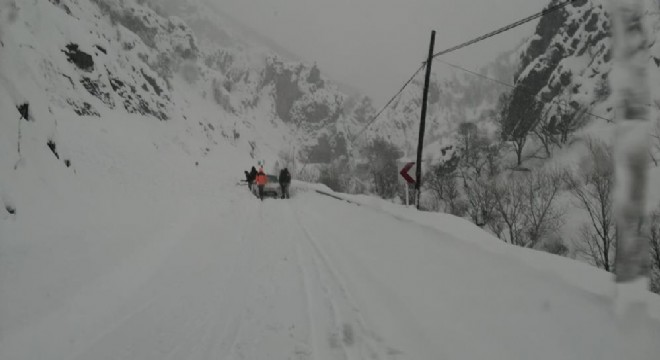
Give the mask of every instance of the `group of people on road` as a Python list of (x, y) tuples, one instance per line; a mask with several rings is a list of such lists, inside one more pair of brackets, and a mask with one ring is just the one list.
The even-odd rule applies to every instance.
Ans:
[[(268, 181), (268, 177), (265, 173), (262, 166), (257, 172), (256, 167), (253, 166), (250, 172), (244, 171), (249, 190), (252, 191), (254, 184), (256, 183), (258, 190), (258, 196), (263, 202), (264, 194), (264, 189)], [(280, 187), (280, 193), (282, 199), (290, 199), (289, 190), (291, 180), (291, 175), (288, 169), (284, 167), (280, 172), (278, 179)]]

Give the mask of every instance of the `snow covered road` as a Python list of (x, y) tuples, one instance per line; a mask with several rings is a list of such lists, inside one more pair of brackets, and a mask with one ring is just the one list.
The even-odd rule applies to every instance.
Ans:
[[(0, 332), (0, 359), (422, 359), (616, 359), (621, 336), (613, 321), (608, 301), (562, 281), (559, 277), (531, 268), (512, 256), (489, 252), (474, 243), (370, 209), (303, 191), (290, 201), (272, 200), (259, 202), (243, 191), (221, 192), (223, 199), (198, 197), (163, 233), (154, 236), (159, 239), (82, 286), (44, 314)], [(639, 341), (651, 355), (639, 359), (657, 359), (660, 347), (651, 340), (660, 338), (660, 326), (649, 320)]]

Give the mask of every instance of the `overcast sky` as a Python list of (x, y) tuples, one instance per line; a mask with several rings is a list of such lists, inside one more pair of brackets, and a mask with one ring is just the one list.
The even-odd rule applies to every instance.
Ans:
[[(389, 98), (423, 61), (428, 51), (431, 30), (437, 30), (435, 51), (441, 50), (495, 29), (541, 10), (551, 0), (305, 0), (206, 0), (219, 3), (225, 12), (258, 32), (267, 36), (307, 61), (318, 63), (322, 71), (328, 77), (350, 84), (374, 97), (377, 104), (382, 104)], [(451, 55), (444, 58), (471, 68), (475, 68), (493, 58), (501, 51), (511, 49), (534, 30), (534, 23), (502, 35)], [(446, 66), (435, 62), (434, 67)]]

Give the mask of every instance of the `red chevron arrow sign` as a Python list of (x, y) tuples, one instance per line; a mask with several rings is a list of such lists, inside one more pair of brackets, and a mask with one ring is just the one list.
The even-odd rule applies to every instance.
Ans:
[(415, 162), (409, 162), (404, 166), (400, 172), (400, 175), (411, 185), (416, 183), (415, 179), (412, 178), (408, 173), (408, 172), (415, 164)]

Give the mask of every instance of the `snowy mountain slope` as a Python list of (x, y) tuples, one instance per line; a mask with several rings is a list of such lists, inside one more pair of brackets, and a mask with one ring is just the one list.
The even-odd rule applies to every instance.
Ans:
[[(258, 115), (284, 122), (284, 127), (293, 128), (299, 147), (308, 150), (299, 155), (313, 163), (326, 163), (350, 150), (351, 145), (363, 146), (376, 137), (384, 137), (398, 146), (407, 154), (414, 152), (416, 147), (422, 87), (421, 76), (412, 84), (375, 125), (370, 127), (355, 144), (348, 143), (349, 150), (344, 148), (345, 140), (351, 140), (376, 111), (369, 97), (359, 94), (347, 87), (327, 80), (316, 66), (288, 60), (286, 56), (273, 56), (268, 47), (270, 43), (251, 38), (241, 39), (240, 26), (233, 27), (234, 21), (221, 11), (220, 6), (212, 6), (203, 1), (189, 0), (183, 2), (170, 2), (169, 10), (181, 17), (198, 33), (199, 43), (208, 66), (225, 74), (225, 78), (218, 82), (224, 85), (216, 91), (224, 102), (232, 102), (231, 110), (247, 118), (255, 117), (252, 107), (259, 106)], [(434, 148), (446, 148), (451, 145), (458, 124), (463, 121), (477, 121), (486, 132), (493, 133), (494, 129), (489, 113), (502, 89), (501, 85), (480, 79), (439, 63), (435, 65), (429, 112), (430, 123), (426, 145), (435, 143)], [(510, 83), (518, 63), (520, 48), (502, 55), (479, 71), (491, 77)], [(326, 139), (335, 140), (328, 145)]]
[[(251, 156), (266, 159), (274, 165), (280, 151), (290, 152), (293, 146), (304, 159), (323, 134), (334, 134), (346, 120), (343, 111), (344, 94), (332, 83), (323, 77), (316, 65), (285, 61), (270, 49), (241, 38), (243, 32), (233, 30), (213, 8), (184, 7), (179, 17), (152, 10), (146, 3), (88, 0), (84, 1), (54, 0), (41, 5), (41, 14), (53, 12), (47, 22), (56, 31), (46, 35), (36, 34), (25, 45), (42, 52), (31, 60), (33, 69), (39, 67), (37, 79), (48, 92), (52, 101), (81, 115), (101, 115), (106, 110), (116, 110), (152, 116), (161, 120), (186, 121), (206, 134), (211, 145), (228, 140), (243, 147)], [(193, 98), (216, 115), (194, 120), (190, 116)], [(27, 3), (19, 13), (38, 14), (35, 5)], [(36, 18), (26, 26), (30, 32), (41, 31), (44, 27), (36, 27)]]
[[(492, 136), (495, 132), (495, 120), (491, 113), (495, 108), (499, 95), (508, 88), (491, 80), (487, 80), (451, 67), (438, 61), (434, 61), (429, 94), (425, 140), (425, 154), (438, 160), (444, 160), (453, 153), (459, 125), (463, 122), (474, 122), (479, 129)], [(376, 137), (382, 137), (391, 141), (404, 151), (407, 157), (414, 157), (417, 149), (418, 135), (424, 79), (421, 71), (412, 83), (383, 115), (364, 136), (363, 142)], [(505, 83), (512, 83), (513, 74), (519, 65), (518, 57), (523, 48), (522, 44), (516, 48), (503, 53), (483, 68), (474, 70), (478, 73)], [(444, 152), (442, 149), (453, 151)]]
[(204, 64), (217, 73), (223, 73), (211, 85), (213, 95), (227, 110), (249, 120), (253, 124), (262, 122), (273, 128), (281, 150), (290, 150), (291, 145), (296, 145), (300, 157), (306, 159), (312, 151), (318, 152), (318, 138), (332, 136), (351, 122), (350, 116), (344, 112), (344, 102), (350, 95), (344, 93), (340, 88), (352, 93), (349, 87), (331, 82), (323, 76), (316, 65), (299, 62), (285, 51), (283, 55), (275, 52), (280, 48), (275, 44), (246, 33), (239, 24), (221, 11), (220, 6), (213, 6), (201, 1), (187, 0), (168, 7), (169, 11), (183, 19), (197, 34)]
[[(513, 50), (503, 54), (489, 65), (477, 72), (516, 87), (512, 94), (512, 103), (528, 103), (535, 98), (545, 103), (531, 119), (539, 118), (541, 111), (553, 120), (548, 125), (548, 131), (559, 134), (566, 125), (573, 131), (580, 127), (586, 127), (585, 131), (578, 135), (609, 136), (607, 120), (612, 118), (612, 107), (608, 99), (610, 94), (608, 80), (611, 65), (610, 58), (609, 24), (601, 1), (581, 0), (541, 18), (534, 33), (523, 43)], [(441, 159), (437, 149), (446, 149), (453, 144), (458, 125), (463, 121), (476, 122), (483, 131), (496, 136), (492, 113), (499, 94), (510, 89), (492, 81), (480, 78), (435, 61), (430, 92), (425, 143), (430, 147), (428, 152)], [(415, 155), (423, 81), (421, 72), (413, 83), (365, 136), (369, 138), (380, 136), (389, 139), (402, 148), (408, 156)], [(565, 125), (558, 119), (563, 111), (572, 113), (578, 111), (587, 111), (594, 115), (586, 114), (584, 123)], [(651, 51), (653, 59), (650, 64), (653, 84), (659, 84), (660, 47), (656, 41)], [(649, 1), (647, 14), (657, 33), (660, 26), (656, 2)], [(531, 135), (526, 153), (532, 156), (540, 145)], [(660, 157), (658, 144), (654, 150), (656, 160)], [(659, 97), (660, 91), (654, 89), (655, 98)], [(548, 6), (559, 3), (553, 0)]]
[[(574, 3), (540, 20), (534, 35), (529, 41), (521, 57), (520, 67), (516, 73), (516, 80), (519, 88), (514, 92), (512, 102), (527, 96), (538, 96), (545, 103), (551, 114), (560, 115), (561, 111), (590, 110), (592, 115), (587, 115), (584, 126), (592, 128), (587, 132), (599, 137), (598, 133), (607, 134), (608, 122), (613, 116), (612, 104), (609, 100), (610, 91), (608, 81), (611, 69), (611, 45), (609, 37), (609, 22), (601, 1), (583, 0)], [(651, 50), (652, 58), (649, 64), (654, 101), (658, 103), (660, 92), (657, 88), (660, 72), (657, 68), (660, 64), (660, 47), (656, 41)], [(660, 19), (656, 2), (648, 1), (647, 6), (647, 14), (656, 34), (660, 31)], [(655, 109), (657, 104), (648, 104)]]

